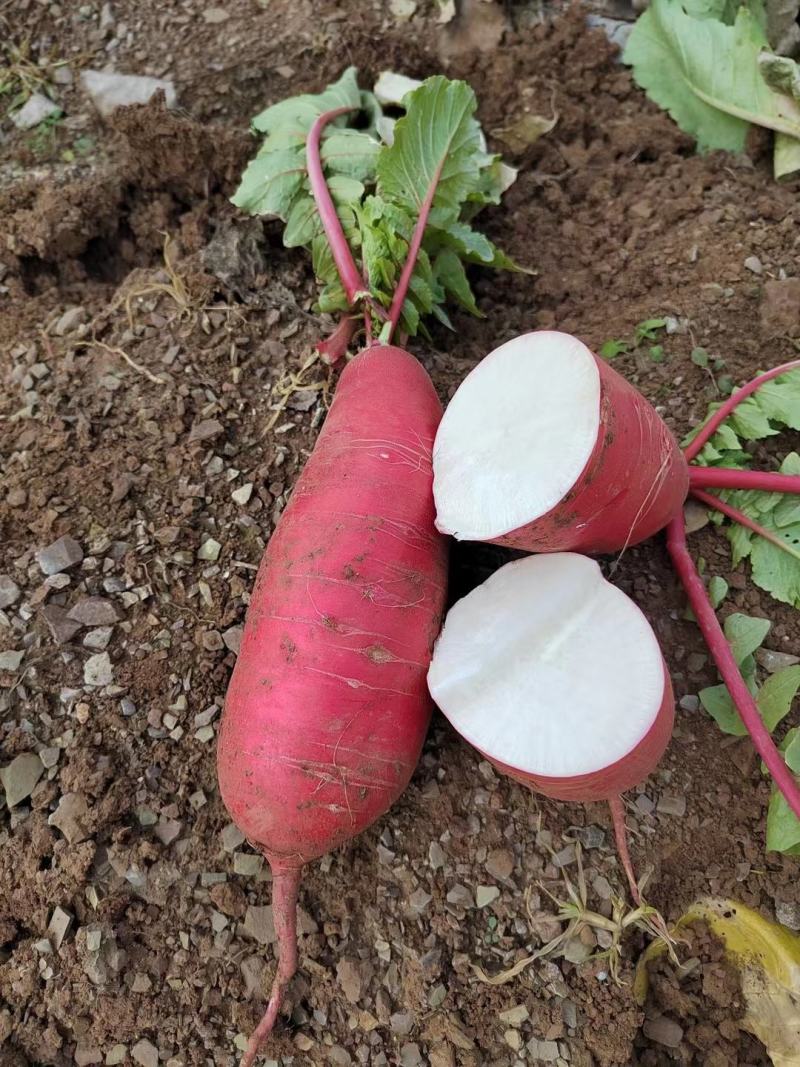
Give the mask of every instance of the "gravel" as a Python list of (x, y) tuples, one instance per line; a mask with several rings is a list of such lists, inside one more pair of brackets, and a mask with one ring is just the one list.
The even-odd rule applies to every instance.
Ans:
[(43, 573), (48, 576), (60, 573), (81, 562), (84, 557), (83, 551), (79, 543), (69, 535), (64, 535), (38, 552), (36, 558)]

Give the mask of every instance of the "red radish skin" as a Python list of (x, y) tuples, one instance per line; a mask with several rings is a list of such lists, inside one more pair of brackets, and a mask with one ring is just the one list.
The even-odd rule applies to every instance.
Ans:
[(593, 773), (568, 777), (552, 777), (532, 774), (520, 769), (502, 763), (483, 753), (500, 771), (532, 789), (553, 799), (566, 802), (586, 803), (600, 801), (609, 801), (644, 781), (656, 768), (670, 740), (674, 721), (674, 696), (670, 677), (664, 664), (664, 696), (656, 718), (647, 733), (634, 749), (612, 764)]
[(442, 614), (446, 589), (447, 544), (434, 528), (431, 451), (442, 408), (427, 373), (411, 355), (396, 346), (376, 345), (359, 353), (344, 370), (318, 441), (266, 550), (250, 602), (240, 653), (228, 690), (218, 744), (218, 775), (223, 799), (236, 825), (263, 851), (275, 874), (273, 906), (280, 951), (279, 970), (267, 1012), (242, 1063), (251, 1063), (259, 1041), (275, 1023), (282, 990), (296, 968), (294, 914), (301, 866), (346, 842), (383, 814), (402, 793), (417, 763), (432, 709), (425, 678)]
[(681, 507), (688, 493), (687, 465), (676, 440), (664, 422), (643, 395), (603, 360), (593, 354), (601, 379), (600, 430), (594, 450), (584, 470), (570, 492), (548, 513), (527, 526), (495, 540), (507, 547), (539, 552), (572, 550), (593, 554), (617, 552), (648, 538), (660, 530)]

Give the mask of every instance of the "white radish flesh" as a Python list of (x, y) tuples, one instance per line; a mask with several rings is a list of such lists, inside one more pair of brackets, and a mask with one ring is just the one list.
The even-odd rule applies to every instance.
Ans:
[(507, 564), (451, 608), (435, 649), (427, 680), (435, 701), (458, 732), (491, 760), (537, 788), (564, 799), (602, 799), (629, 787), (652, 770), (667, 743), (672, 723), (672, 693), (659, 646), (650, 625), (636, 604), (606, 580), (594, 560), (570, 552), (527, 557)]
[(525, 525), (550, 511), (575, 484), (595, 448), (600, 424), (600, 376), (594, 356), (580, 340), (557, 331), (542, 331), (519, 336), (491, 352), (466, 378), (447, 407), (434, 446), (434, 491), (438, 529), (461, 540), (491, 540)]

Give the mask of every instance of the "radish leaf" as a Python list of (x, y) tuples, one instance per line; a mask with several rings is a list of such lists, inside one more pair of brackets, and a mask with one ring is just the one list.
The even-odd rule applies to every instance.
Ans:
[(634, 78), (652, 100), (668, 111), (680, 128), (696, 138), (700, 151), (719, 149), (742, 152), (750, 123), (776, 131), (775, 173), (778, 178), (796, 169), (800, 146), (800, 105), (786, 88), (786, 66), (776, 72), (771, 57), (766, 61), (760, 56), (769, 46), (763, 6), (752, 0), (750, 7), (740, 6), (733, 20), (730, 5), (719, 0), (654, 0), (637, 21), (624, 52), (624, 61), (632, 67)]
[[(777, 535), (785, 543), (785, 548), (778, 546), (736, 523), (729, 523), (718, 513), (712, 513), (712, 520), (724, 526), (731, 544), (734, 567), (745, 558), (750, 559), (753, 581), (776, 599), (800, 609), (800, 503), (796, 498), (777, 493), (738, 490), (720, 492), (720, 497)], [(700, 465), (744, 470), (752, 464), (752, 455), (744, 448), (745, 442), (761, 440), (776, 435), (786, 428), (800, 430), (800, 370), (793, 370), (766, 383), (742, 403), (721, 426), (696, 458)], [(782, 461), (780, 471), (787, 474), (800, 474), (800, 456), (791, 452)], [(718, 405), (709, 407), (710, 415)]]
[[(757, 680), (754, 654), (766, 637), (771, 625), (769, 620), (733, 613), (724, 622), (725, 635), (744, 680), (755, 700), (767, 729), (771, 732), (788, 714), (800, 686), (800, 665), (789, 666), (768, 676), (761, 686)], [(745, 736), (748, 732), (741, 720), (725, 684), (702, 689), (698, 695), (702, 705), (715, 720), (724, 733), (736, 736)]]
[(306, 94), (268, 107), (253, 119), (253, 128), (266, 135), (257, 154), (246, 169), (232, 202), (250, 214), (279, 217), (285, 224), (284, 245), (310, 249), (314, 271), (320, 283), (319, 310), (333, 312), (346, 310), (348, 306), (311, 192), (306, 170), (305, 143), (312, 124), (321, 113), (342, 106), (354, 110), (333, 120), (323, 131), (320, 154), (328, 185), (356, 262), (362, 265), (369, 292), (377, 303), (388, 308), (404, 264), (417, 216), (429, 190), (433, 192), (432, 210), (401, 315), (401, 327), (411, 335), (425, 329), (422, 318), (430, 314), (452, 329), (443, 305), (449, 299), (474, 314), (479, 314), (464, 266), (469, 263), (508, 269), (520, 269), (470, 223), (485, 204), (496, 204), (517, 174), (487, 149), (475, 116), (476, 99), (468, 84), (438, 76), (419, 84), (405, 78), (402, 105), (407, 114), (391, 124), (391, 143), (382, 140), (377, 130), (385, 128), (378, 96), (359, 90), (354, 68), (348, 68), (338, 81), (319, 94)]
[[(780, 791), (773, 787), (768, 810), (766, 842), (767, 850), (783, 852), (792, 855), (800, 855), (800, 821), (790, 808)], [(787, 733), (780, 747), (788, 767), (796, 776), (800, 774), (800, 729), (794, 728)]]

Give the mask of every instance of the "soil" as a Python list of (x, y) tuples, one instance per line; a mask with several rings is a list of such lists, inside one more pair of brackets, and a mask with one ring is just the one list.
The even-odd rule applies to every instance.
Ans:
[(638, 1062), (644, 1067), (657, 1067), (664, 1063), (690, 1064), (697, 1062), (709, 1067), (726, 1067), (731, 1064), (744, 1065), (762, 1062), (763, 1048), (754, 1037), (741, 1028), (740, 1022), (746, 1013), (738, 972), (726, 959), (722, 943), (712, 935), (704, 923), (697, 923), (681, 932), (681, 954), (687, 962), (679, 967), (665, 954), (648, 964), (648, 993), (645, 1009), (646, 1022), (642, 1039), (637, 1037), (636, 1046), (646, 1046), (646, 1034), (652, 1027), (662, 1026), (661, 1035), (671, 1032), (663, 1027), (663, 1019), (684, 1030), (684, 1039), (672, 1050), (643, 1049)]
[[(0, 615), (0, 651), (22, 650), (20, 670), (0, 674), (0, 764), (28, 751), (48, 764), (30, 798), (0, 813), (0, 1065), (151, 1062), (229, 1065), (260, 1014), (275, 958), (269, 928), (249, 909), (269, 904), (270, 882), (232, 831), (216, 790), (213, 736), (257, 563), (325, 414), (320, 392), (298, 394), (267, 432), (278, 380), (301, 367), (329, 324), (313, 312), (314, 281), (306, 256), (282, 248), (279, 227), (242, 218), (227, 200), (254, 145), (246, 130), (252, 114), (285, 95), (322, 87), (352, 61), (366, 84), (384, 67), (419, 77), (442, 69), (473, 83), (489, 137), (525, 107), (559, 119), (553, 131), (512, 160), (521, 172), (502, 205), (484, 216), (489, 235), (534, 274), (474, 274), (483, 320), (456, 314), (454, 335), (440, 329), (414, 347), (444, 399), (488, 349), (528, 328), (558, 326), (598, 346), (654, 316), (672, 319), (659, 363), (643, 345), (615, 360), (681, 436), (703, 415), (717, 388), (689, 353), (702, 345), (736, 381), (793, 356), (798, 310), (777, 284), (796, 270), (798, 190), (772, 182), (767, 143), (754, 140), (745, 156), (696, 156), (690, 141), (633, 86), (613, 47), (574, 10), (544, 23), (527, 3), (503, 9), (514, 25), (474, 33), (438, 21), (437, 5), (422, 3), (407, 23), (379, 3), (234, 0), (220, 9), (203, 2), (50, 4), (17, 0), (0, 5), (0, 34), (53, 63), (66, 59), (74, 80), (56, 87), (66, 117), (41, 137), (0, 125), (0, 419), (2, 567), (21, 593)], [(681, 1007), (658, 995), (686, 1029), (677, 1050), (647, 1039), (629, 984), (614, 984), (603, 960), (537, 962), (505, 986), (483, 984), (472, 967), (498, 972), (553, 935), (552, 907), (536, 883), (563, 895), (562, 870), (576, 877), (574, 841), (583, 841), (590, 907), (609, 913), (611, 891), (625, 895), (604, 806), (555, 805), (496, 775), (436, 717), (416, 777), (394, 810), (360, 838), (309, 869), (302, 888), (301, 964), (282, 1025), (264, 1053), (272, 1064), (588, 1065), (769, 1063), (755, 1042), (738, 1034), (739, 1001), (688, 991)], [(764, 852), (767, 787), (747, 741), (722, 739), (713, 722), (684, 699), (670, 748), (657, 772), (628, 801), (634, 863), (652, 872), (647, 895), (671, 922), (700, 894), (729, 895), (763, 911), (800, 918), (797, 859)], [(679, 700), (716, 680), (658, 537), (614, 562), (614, 579), (646, 611), (662, 643)], [(769, 647), (800, 654), (797, 614), (772, 601), (732, 568), (726, 541), (708, 527), (692, 537), (693, 552), (732, 586), (724, 607), (772, 618)], [(101, 121), (79, 88), (78, 72), (112, 62), (118, 70), (173, 78), (181, 107), (170, 113), (159, 99)], [(461, 544), (453, 552), (452, 591), (457, 597), (508, 558), (507, 552)], [(65, 533), (80, 543), (84, 558), (59, 579), (45, 579), (35, 554)], [(110, 637), (64, 619), (88, 595), (110, 600), (118, 615)], [(107, 637), (111, 678), (89, 686), (83, 669)], [(645, 940), (626, 939), (620, 975), (628, 982)], [(57, 906), (73, 917), (60, 946), (48, 927)], [(476, 886), (496, 885), (501, 895), (483, 909), (473, 906)], [(529, 926), (525, 892), (550, 925)], [(528, 1016), (513, 1026), (498, 1015), (521, 1003)], [(253, 486), (244, 504), (230, 494)]]

